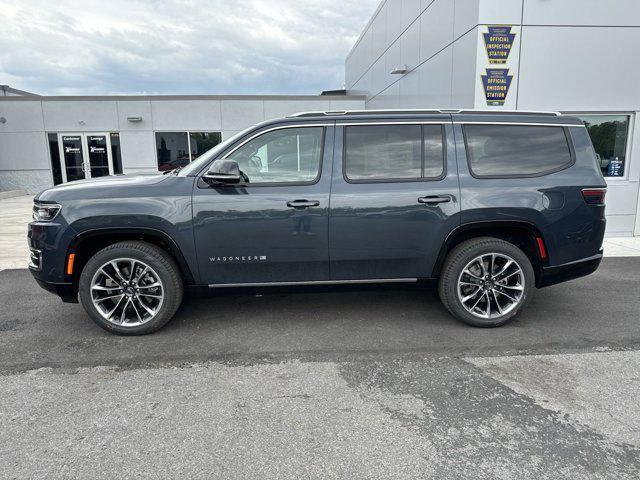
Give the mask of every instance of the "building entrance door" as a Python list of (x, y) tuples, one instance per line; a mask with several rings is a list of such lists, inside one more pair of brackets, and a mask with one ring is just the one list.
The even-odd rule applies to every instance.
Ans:
[(62, 163), (62, 179), (64, 183), (71, 181), (110, 175), (114, 174), (110, 135), (106, 133), (58, 133), (58, 141)]

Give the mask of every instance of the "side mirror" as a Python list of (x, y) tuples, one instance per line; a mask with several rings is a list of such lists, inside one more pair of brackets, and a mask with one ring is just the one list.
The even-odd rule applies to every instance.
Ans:
[(236, 184), (240, 183), (242, 176), (237, 162), (233, 160), (219, 159), (214, 161), (209, 170), (202, 178), (209, 184)]

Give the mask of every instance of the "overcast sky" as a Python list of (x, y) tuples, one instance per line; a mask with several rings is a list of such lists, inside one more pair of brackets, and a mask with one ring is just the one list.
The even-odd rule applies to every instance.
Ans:
[(0, 0), (0, 82), (19, 89), (49, 95), (143, 94), (316, 94), (323, 90), (343, 88), (345, 57), (379, 2), (375, 0), (114, 0), (103, 1), (57, 0)]

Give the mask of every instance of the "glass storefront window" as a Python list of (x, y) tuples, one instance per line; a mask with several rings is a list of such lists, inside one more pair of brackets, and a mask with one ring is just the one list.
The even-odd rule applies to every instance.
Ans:
[(584, 121), (592, 141), (596, 154), (596, 158), (605, 177), (621, 177), (625, 176), (627, 141), (630, 117), (627, 115), (578, 115), (578, 118)]
[(122, 174), (122, 160), (121, 156), (119, 132), (47, 132), (47, 138), (54, 185), (82, 179), (106, 176), (113, 174)]
[(222, 137), (220, 132), (190, 132), (190, 139), (191, 161), (192, 161), (204, 153), (222, 142)]
[(50, 153), (50, 158), (51, 162), (54, 185), (58, 185), (63, 183), (63, 179), (62, 174), (60, 158), (58, 137), (57, 133), (49, 133), (47, 134)]
[(186, 132), (156, 132), (156, 145), (158, 165), (159, 171), (166, 171), (185, 166), (190, 162), (189, 157), (188, 138)]
[(221, 132), (155, 132), (158, 167), (158, 171), (166, 171), (185, 166), (198, 157), (221, 142)]
[(112, 155), (113, 169), (114, 174), (123, 174), (122, 165), (122, 159), (121, 154), (119, 133), (113, 131), (110, 135), (110, 139)]

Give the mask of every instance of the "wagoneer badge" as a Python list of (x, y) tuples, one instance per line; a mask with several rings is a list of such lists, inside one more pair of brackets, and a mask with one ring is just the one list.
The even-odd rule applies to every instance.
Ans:
[(232, 263), (251, 262), (255, 262), (266, 261), (267, 257), (263, 255), (247, 255), (249, 256), (243, 255), (245, 256), (213, 256), (209, 258), (210, 262), (215, 263)]

